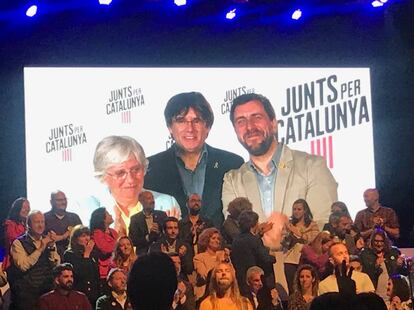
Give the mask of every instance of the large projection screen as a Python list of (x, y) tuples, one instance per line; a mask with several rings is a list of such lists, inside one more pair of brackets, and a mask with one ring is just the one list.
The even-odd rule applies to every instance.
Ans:
[(68, 210), (78, 213), (87, 225), (91, 211), (82, 204), (86, 198), (102, 194), (103, 186), (94, 177), (92, 161), (95, 147), (100, 140), (109, 135), (130, 135), (142, 144), (148, 156), (164, 150), (170, 146), (172, 141), (164, 121), (163, 110), (169, 98), (180, 92), (198, 91), (203, 93), (212, 106), (215, 120), (207, 141), (210, 145), (237, 153), (247, 160), (249, 156), (237, 140), (229, 116), (232, 99), (240, 94), (253, 92), (262, 94), (269, 98), (275, 109), (279, 125), (278, 138), (292, 148), (323, 156), (338, 183), (338, 198), (347, 204), (353, 217), (364, 206), (362, 195), (364, 189), (375, 186), (370, 79), (369, 68), (49, 68), (38, 68), (30, 67), (24, 70), (27, 175), (27, 192), (32, 208), (46, 211), (50, 209), (50, 193), (59, 188), (68, 196)]

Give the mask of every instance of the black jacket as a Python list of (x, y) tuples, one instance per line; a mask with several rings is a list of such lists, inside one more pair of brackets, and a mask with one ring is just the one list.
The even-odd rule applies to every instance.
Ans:
[[(223, 207), (221, 202), (223, 178), (225, 173), (232, 169), (238, 169), (244, 162), (243, 158), (233, 153), (211, 147), (212, 146), (206, 145), (208, 153), (204, 187), (202, 199), (203, 207), (200, 214), (210, 219), (216, 227), (220, 227), (224, 221), (224, 217), (222, 211)], [(186, 202), (186, 197), (176, 162), (175, 147), (173, 146), (165, 151), (154, 155), (148, 158), (149, 162), (148, 170), (145, 176), (144, 188), (168, 194), (174, 196), (180, 205), (182, 215), (183, 219), (188, 213)]]
[[(184, 246), (186, 248), (186, 252), (184, 256), (181, 257), (181, 269), (184, 274), (188, 275), (192, 273), (194, 269), (193, 265), (193, 261), (194, 253), (192, 247), (188, 244), (184, 242), (179, 239), (176, 240), (175, 248), (174, 252), (179, 253), (180, 246)], [(161, 252), (161, 244), (168, 248), (168, 243), (166, 237), (162, 237), (160, 240), (152, 244), (149, 250), (149, 252)]]
[[(167, 214), (163, 211), (155, 210), (153, 212), (153, 221), (159, 224), (160, 234), (153, 233), (149, 234), (145, 218), (143, 211), (140, 212), (132, 216), (130, 220), (129, 232), (129, 236), (132, 240), (133, 244), (136, 248), (136, 252), (139, 256), (148, 252), (150, 246), (159, 239), (162, 235), (162, 227), (164, 223), (167, 218)], [(148, 239), (146, 238), (148, 234)]]
[(248, 269), (253, 266), (258, 266), (262, 268), (265, 274), (266, 283), (275, 283), (274, 276), (273, 265), (276, 261), (275, 257), (269, 254), (269, 250), (265, 247), (261, 238), (249, 232), (247, 233), (242, 233), (234, 239), (232, 245), (231, 260), (236, 271), (236, 275), (241, 292), (245, 293), (248, 289), (246, 281), (246, 273)]
[(97, 300), (96, 305), (96, 310), (132, 310), (132, 306), (128, 299), (126, 300), (124, 308), (122, 308), (121, 304), (119, 304), (117, 300), (116, 300), (111, 293), (107, 295), (102, 296)]

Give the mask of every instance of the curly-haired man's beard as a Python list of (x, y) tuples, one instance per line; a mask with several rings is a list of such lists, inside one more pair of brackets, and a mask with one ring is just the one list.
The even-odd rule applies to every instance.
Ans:
[[(275, 136), (271, 135), (268, 134), (258, 130), (255, 130), (253, 133), (261, 133), (263, 136), (263, 141), (261, 142), (257, 145), (256, 146), (250, 145), (243, 141), (239, 141), (249, 153), (251, 155), (256, 156), (260, 156), (265, 154), (269, 149), (271, 145), (275, 138)], [(251, 130), (244, 135), (244, 140), (246, 141), (248, 136), (253, 132)]]

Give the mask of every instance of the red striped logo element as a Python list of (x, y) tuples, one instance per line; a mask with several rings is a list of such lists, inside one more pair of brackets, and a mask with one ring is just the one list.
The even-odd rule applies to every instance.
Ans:
[(324, 137), (320, 139), (312, 140), (311, 141), (311, 151), (310, 151), (312, 155), (316, 155), (323, 156), (327, 162), (330, 169), (331, 167), (331, 170), (334, 166), (333, 155), (333, 141), (332, 136), (327, 136), (329, 137)]
[(64, 149), (62, 152), (62, 161), (65, 162), (72, 161), (72, 149), (68, 148), (69, 149)]
[(125, 111), (121, 113), (121, 122), (124, 123), (131, 123), (131, 111)]

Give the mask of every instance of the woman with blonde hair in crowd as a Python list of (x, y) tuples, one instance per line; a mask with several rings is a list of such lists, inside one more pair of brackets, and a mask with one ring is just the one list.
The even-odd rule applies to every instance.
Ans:
[(110, 269), (114, 268), (118, 268), (122, 269), (126, 273), (128, 273), (136, 259), (137, 259), (137, 255), (135, 253), (132, 242), (130, 238), (126, 236), (122, 236), (117, 240), (110, 265)]
[(308, 310), (312, 301), (318, 294), (319, 279), (315, 270), (315, 268), (308, 264), (304, 264), (299, 266), (294, 278), (293, 289), (293, 293), (289, 296), (288, 305), (288, 310)]
[(218, 229), (214, 228), (207, 228), (200, 234), (198, 243), (198, 247), (199, 253), (194, 256), (193, 260), (194, 264), (194, 268), (196, 272), (196, 284), (194, 288), (194, 292), (197, 300), (198, 299), (205, 295), (206, 285), (209, 280), (209, 272), (215, 267), (217, 263), (229, 260), (229, 254), (230, 254), (228, 249), (223, 250), (222, 237)]
[(332, 273), (332, 266), (329, 262), (329, 255), (328, 251), (333, 242), (333, 237), (329, 231), (322, 231), (317, 235), (313, 241), (308, 244), (303, 246), (300, 259), (300, 264), (308, 264), (314, 267), (317, 273), (320, 280), (322, 280)]
[(209, 296), (203, 300), (200, 306), (200, 310), (253, 310), (253, 307), (249, 300), (241, 295), (238, 286), (234, 268), (231, 263), (223, 262), (214, 267), (212, 271), (209, 287)]

